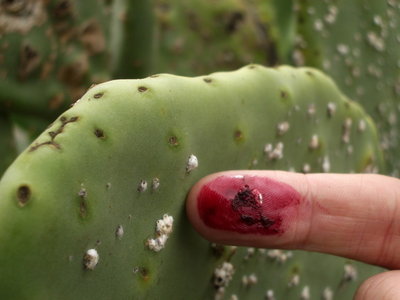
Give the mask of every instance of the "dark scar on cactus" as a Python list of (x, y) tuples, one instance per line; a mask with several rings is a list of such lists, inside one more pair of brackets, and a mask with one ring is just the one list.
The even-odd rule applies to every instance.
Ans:
[(73, 11), (73, 8), (71, 3), (70, 0), (62, 0), (56, 5), (53, 13), (56, 18), (64, 18), (72, 15)]
[(105, 94), (101, 92), (102, 93), (96, 93), (93, 97), (96, 99), (102, 98), (101, 97)]
[(286, 91), (282, 90), (281, 89), (280, 94), (281, 98), (285, 98), (284, 99), (288, 98), (288, 93)]
[(32, 152), (43, 146), (47, 145), (55, 147), (57, 149), (61, 149), (61, 148), (60, 144), (56, 143), (55, 140), (56, 137), (63, 132), (67, 124), (78, 121), (79, 117), (72, 117), (68, 119), (64, 116), (60, 117), (61, 125), (56, 131), (49, 131), (48, 133), (51, 139), (48, 141), (37, 144), (34, 145), (30, 147), (29, 152)]
[(138, 91), (140, 92), (144, 92), (148, 90), (148, 88), (143, 86), (139, 86), (141, 87), (138, 87)]
[(25, 206), (29, 200), (31, 195), (31, 191), (29, 187), (30, 186), (25, 185), (21, 185), (18, 189), (17, 191), (17, 195), (18, 203), (21, 207)]
[(136, 267), (133, 269), (133, 273), (135, 274), (138, 274), (142, 280), (147, 281), (150, 277), (150, 273), (148, 269), (144, 267)]
[(178, 146), (179, 145), (179, 141), (177, 137), (175, 136), (170, 136), (168, 140), (168, 144), (174, 147)]
[(22, 79), (26, 79), (27, 76), (39, 66), (40, 62), (40, 57), (38, 51), (33, 48), (33, 47), (29, 45), (26, 45), (22, 47), (20, 54), (20, 60), (19, 77)]
[(105, 137), (104, 131), (100, 129), (95, 129), (94, 133), (97, 138), (104, 139)]

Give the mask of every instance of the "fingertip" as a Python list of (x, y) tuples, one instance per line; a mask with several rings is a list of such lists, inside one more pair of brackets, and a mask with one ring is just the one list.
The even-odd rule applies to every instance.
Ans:
[(364, 282), (361, 285), (358, 289), (354, 298), (356, 300), (371, 300), (376, 299), (389, 300), (393, 300), (400, 299), (400, 289), (398, 288), (398, 284), (400, 280), (400, 271), (396, 270), (397, 271), (389, 271), (378, 274), (369, 278)]
[(194, 184), (188, 194), (186, 201), (186, 212), (189, 220), (197, 232), (201, 235), (207, 240), (215, 242), (220, 242), (216, 239), (216, 235), (211, 228), (208, 228), (201, 219), (199, 215), (198, 206), (198, 200), (199, 194), (202, 189), (207, 183), (211, 181), (215, 178), (219, 176), (223, 176), (224, 173), (215, 173), (204, 177)]
[(224, 244), (243, 246), (261, 247), (276, 246), (278, 240), (286, 240), (280, 238), (285, 232), (296, 211), (295, 207), (300, 203), (300, 194), (287, 184), (275, 180), (256, 171), (227, 171), (229, 172), (216, 173), (203, 178), (193, 186), (188, 195), (186, 205), (187, 215), (194, 227), (202, 236), (211, 241)]

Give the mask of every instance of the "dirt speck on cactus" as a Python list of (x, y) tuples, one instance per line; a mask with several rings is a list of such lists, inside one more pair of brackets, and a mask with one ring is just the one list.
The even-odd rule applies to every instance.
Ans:
[(27, 185), (21, 185), (17, 190), (17, 198), (19, 206), (23, 207), (24, 206), (27, 204), (30, 199), (31, 195), (31, 190), (29, 186)]
[(312, 135), (309, 145), (309, 149), (311, 150), (315, 150), (319, 148), (320, 144), (318, 136), (315, 134), (313, 135)]
[(334, 296), (332, 289), (329, 287), (325, 287), (322, 293), (322, 300), (332, 300), (333, 298), (333, 294)]
[(290, 126), (289, 122), (285, 121), (280, 123), (277, 125), (277, 135), (280, 136), (284, 135), (290, 128)]
[(233, 278), (234, 272), (235, 274), (235, 269), (233, 265), (229, 262), (223, 262), (221, 266), (216, 268), (214, 271), (213, 276), (213, 284), (217, 292), (224, 291), (224, 288), (227, 287)]
[(230, 298), (228, 299), (233, 300), (239, 300), (239, 298), (236, 294), (232, 294)]
[(348, 144), (350, 141), (351, 130), (352, 124), (352, 119), (350, 118), (346, 118), (343, 124), (342, 138), (342, 142)]
[(150, 250), (157, 252), (161, 251), (165, 246), (168, 239), (173, 230), (173, 221), (174, 221), (173, 217), (167, 214), (164, 214), (162, 219), (159, 219), (156, 223), (156, 238), (149, 238), (146, 242), (146, 244)]
[(265, 298), (267, 300), (276, 300), (275, 297), (274, 291), (271, 289), (270, 289), (266, 291)]
[(333, 102), (329, 102), (327, 105), (327, 113), (329, 117), (331, 117), (335, 114), (337, 107), (336, 109), (336, 104)]
[(83, 264), (85, 269), (92, 270), (95, 268), (99, 261), (99, 255), (96, 249), (88, 249), (83, 258)]
[(81, 188), (79, 192), (78, 191), (78, 196), (84, 199), (87, 197), (87, 192), (86, 188), (83, 187), (83, 185), (81, 185)]
[(83, 187), (83, 185), (81, 185), (81, 188), (78, 193), (79, 199), (79, 215), (81, 218), (85, 218), (88, 214), (88, 208), (86, 200), (87, 198), (87, 192), (86, 188)]
[(153, 190), (157, 190), (159, 188), (160, 184), (160, 179), (156, 177), (152, 179), (152, 188)]
[(222, 257), (224, 254), (226, 250), (226, 247), (223, 245), (215, 243), (211, 243), (210, 245), (213, 255), (214, 255), (218, 258)]
[(124, 230), (122, 225), (118, 225), (116, 229), (115, 234), (118, 239), (122, 239), (122, 238), (124, 234)]
[(316, 108), (315, 104), (310, 104), (307, 109), (307, 115), (310, 117), (314, 116), (316, 113)]
[(306, 173), (310, 173), (311, 170), (311, 166), (307, 163), (305, 163), (302, 168), (302, 172), (306, 174)]
[(198, 167), (199, 164), (198, 159), (194, 154), (191, 154), (188, 158), (186, 165), (186, 172), (189, 173)]
[(258, 283), (258, 278), (254, 273), (249, 275), (244, 275), (242, 278), (242, 285), (246, 288), (248, 288)]
[(292, 252), (289, 251), (285, 252), (283, 250), (277, 249), (267, 250), (267, 257), (272, 260), (282, 264), (286, 262), (288, 259), (292, 257)]
[(255, 248), (247, 248), (246, 255), (244, 256), (244, 260), (248, 260), (252, 257), (254, 256), (255, 252)]
[(291, 277), (288, 283), (288, 287), (294, 287), (299, 285), (300, 281), (300, 275), (298, 273), (294, 273)]
[(283, 153), (284, 145), (282, 142), (278, 142), (274, 148), (272, 144), (266, 144), (264, 148), (264, 152), (269, 160), (279, 160), (283, 158)]
[(330, 172), (330, 161), (328, 156), (326, 156), (323, 158), (322, 167), (323, 172), (327, 173)]
[(209, 83), (213, 82), (212, 81), (212, 79), (210, 78), (203, 78), (204, 82)]
[(344, 266), (343, 281), (348, 282), (357, 280), (358, 276), (358, 273), (356, 268), (353, 264), (349, 263), (346, 263)]
[(358, 131), (360, 132), (364, 132), (366, 128), (367, 125), (366, 124), (365, 120), (361, 119), (358, 124)]
[(145, 192), (147, 190), (148, 184), (146, 180), (141, 180), (137, 188), (137, 191), (140, 192)]
[(305, 286), (304, 286), (301, 292), (300, 299), (303, 300), (309, 300), (310, 298), (310, 289), (308, 285), (307, 285)]

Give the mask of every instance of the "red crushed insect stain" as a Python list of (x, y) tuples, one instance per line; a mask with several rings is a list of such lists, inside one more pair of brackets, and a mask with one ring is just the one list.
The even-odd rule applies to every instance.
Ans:
[(266, 235), (279, 235), (284, 233), (287, 226), (297, 212), (297, 207), (300, 203), (301, 197), (297, 191), (287, 184), (266, 177), (254, 176), (220, 176), (209, 182), (203, 186), (198, 195), (197, 202), (199, 215), (204, 224), (212, 228), (243, 233), (252, 233)]

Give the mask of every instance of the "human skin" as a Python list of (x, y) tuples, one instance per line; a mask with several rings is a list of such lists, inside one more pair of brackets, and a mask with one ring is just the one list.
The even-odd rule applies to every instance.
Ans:
[[(192, 188), (187, 200), (187, 213), (195, 229), (207, 239), (214, 242), (253, 247), (309, 250), (337, 255), (384, 267), (390, 270), (371, 277), (362, 284), (355, 295), (355, 299), (400, 299), (400, 289), (397, 284), (400, 280), (400, 242), (400, 180), (390, 177), (372, 174), (302, 174), (279, 171), (229, 171), (210, 175), (202, 179)], [(237, 226), (225, 226), (206, 217), (209, 213), (204, 213), (204, 207), (215, 212), (215, 221), (219, 216), (231, 218), (233, 223), (238, 222)], [(226, 205), (224, 201), (236, 203), (243, 198), (248, 202), (244, 206)], [(274, 201), (287, 203), (279, 208)], [(238, 178), (245, 178), (242, 184), (238, 184)], [(260, 222), (265, 218), (271, 222)], [(285, 198), (293, 199), (285, 202)], [(268, 194), (268, 190), (275, 191)]]

